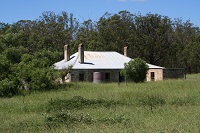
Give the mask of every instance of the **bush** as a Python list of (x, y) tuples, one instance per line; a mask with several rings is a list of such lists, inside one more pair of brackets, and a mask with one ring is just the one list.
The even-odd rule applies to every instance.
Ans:
[(19, 94), (21, 94), (23, 90), (28, 90), (29, 92), (33, 90), (37, 90), (41, 91), (53, 89), (55, 84), (55, 80), (58, 76), (56, 75), (58, 75), (52, 67), (53, 62), (59, 57), (59, 53), (57, 52), (53, 52), (45, 50), (40, 51), (33, 54), (24, 54), (24, 48), (17, 48), (11, 47), (13, 48), (9, 48), (0, 54), (0, 97), (10, 97)]
[(53, 79), (51, 73), (51, 72), (53, 73), (51, 69), (45, 68), (41, 69), (37, 68), (39, 69), (35, 69), (35, 71), (32, 71), (31, 76), (30, 86), (32, 90), (39, 90), (41, 91), (53, 89), (54, 85), (53, 83)]
[(29, 88), (27, 89), (31, 91), (33, 90), (37, 90), (41, 91), (53, 89), (54, 87), (55, 80), (57, 76), (56, 76), (57, 74), (53, 68), (49, 66), (49, 60), (45, 57), (37, 59), (32, 55), (26, 54), (22, 56), (22, 60), (17, 66), (15, 71), (16, 75), (20, 81), (24, 81)]
[(22, 90), (21, 92), (20, 90), (17, 86), (16, 87), (17, 83), (13, 81), (10, 81), (10, 80), (6, 78), (7, 79), (5, 79), (1, 81), (0, 82), (0, 97), (12, 97), (12, 96), (17, 94), (21, 94)]
[(132, 60), (127, 63), (125, 63), (125, 67), (124, 68), (121, 72), (121, 74), (125, 76), (135, 82), (144, 82), (144, 81), (146, 78), (146, 74), (148, 69), (148, 65), (142, 60), (139, 58), (135, 58), (137, 59)]

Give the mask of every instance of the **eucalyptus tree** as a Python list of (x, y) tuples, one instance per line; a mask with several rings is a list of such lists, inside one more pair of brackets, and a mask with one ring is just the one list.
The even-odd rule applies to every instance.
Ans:
[(135, 46), (134, 53), (139, 57), (143, 59), (149, 63), (154, 64), (161, 65), (166, 64), (165, 61), (167, 56), (166, 56), (170, 51), (172, 49), (171, 45), (172, 41), (172, 23), (171, 19), (166, 16), (162, 16), (157, 14), (147, 14), (144, 16), (141, 15), (135, 16), (135, 18), (136, 34), (134, 48)]
[(64, 44), (68, 44), (75, 39), (76, 33), (78, 29), (79, 25), (78, 21), (74, 18), (73, 14), (68, 15), (66, 12), (62, 12), (62, 14), (61, 15), (57, 15), (53, 12), (44, 12), (38, 21), (38, 26), (36, 30), (36, 34), (35, 34), (38, 38), (39, 43), (41, 43), (38, 46), (40, 49), (43, 48), (51, 50), (59, 50), (59, 51), (63, 48)]
[(73, 43), (73, 48), (72, 46), (73, 52), (77, 51), (77, 45), (81, 43), (83, 43), (86, 50), (99, 50), (99, 46), (98, 43), (99, 45), (98, 32), (96, 22), (93, 22), (93, 21), (89, 19), (90, 20), (87, 20), (82, 23), (81, 23), (79, 27), (76, 35), (76, 39)]
[(3, 52), (4, 48), (5, 50), (5, 45), (7, 41), (8, 40), (5, 40), (4, 36), (6, 33), (6, 32), (10, 27), (10, 25), (5, 23), (1, 23), (0, 21), (0, 53)]
[(184, 50), (184, 52), (187, 56), (187, 66), (186, 66), (188, 74), (189, 73), (199, 73), (200, 71), (200, 53), (199, 55), (200, 51), (200, 42), (193, 42), (189, 44), (188, 44)]
[(97, 24), (98, 29), (99, 33), (99, 38), (102, 45), (101, 49), (104, 50), (114, 50), (120, 52), (122, 52), (123, 46), (126, 45), (131, 45), (132, 43), (132, 36), (134, 36), (135, 28), (133, 21), (134, 17), (134, 15), (127, 11), (122, 11), (117, 14), (112, 15), (108, 13), (104, 14), (100, 19)]
[(176, 51), (176, 54), (172, 55), (174, 56), (170, 56), (174, 59), (174, 63), (173, 63), (175, 67), (183, 67), (187, 68), (188, 71), (191, 71), (191, 68), (192, 66), (190, 62), (192, 57), (190, 56), (194, 45), (195, 48), (197, 46), (194, 44), (198, 44), (199, 42), (198, 38), (199, 34), (199, 28), (194, 26), (189, 20), (185, 22), (184, 22), (180, 19), (176, 19), (174, 23), (174, 31), (173, 38), (174, 36), (173, 42), (173, 46)]

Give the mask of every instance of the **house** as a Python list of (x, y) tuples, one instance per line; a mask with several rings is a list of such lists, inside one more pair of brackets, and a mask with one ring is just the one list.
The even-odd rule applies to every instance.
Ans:
[[(111, 51), (107, 52), (103, 51), (84, 51), (84, 47), (81, 43), (78, 48), (78, 52), (75, 53), (70, 56), (70, 49), (69, 45), (65, 45), (64, 48), (64, 59), (61, 61), (54, 64), (54, 68), (59, 70), (66, 69), (70, 67), (71, 69), (71, 73), (66, 75), (65, 79), (69, 82), (87, 81), (88, 82), (120, 82), (124, 80), (124, 77), (120, 75), (120, 71), (124, 68), (124, 64), (130, 62), (128, 61), (132, 60), (131, 58), (127, 57), (127, 47), (124, 47), (124, 55), (121, 54), (117, 52)], [(157, 66), (151, 64), (147, 64), (149, 67), (146, 78), (147, 81), (154, 81), (163, 80), (163, 67)]]

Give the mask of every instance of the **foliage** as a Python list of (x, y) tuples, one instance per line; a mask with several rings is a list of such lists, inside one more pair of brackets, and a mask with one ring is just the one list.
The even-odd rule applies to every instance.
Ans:
[(21, 59), (23, 49), (21, 48), (17, 49), (13, 47), (6, 49), (3, 54), (4, 56), (5, 54), (6, 59), (12, 64), (19, 63)]
[[(128, 45), (129, 49), (128, 56), (132, 58), (138, 57), (144, 60), (148, 63), (165, 67), (180, 68), (186, 68), (188, 73), (196, 73), (200, 72), (199, 60), (200, 36), (199, 27), (194, 26), (189, 20), (184, 21), (178, 18), (173, 20), (170, 17), (157, 14), (148, 13), (144, 15), (140, 14), (133, 14), (130, 12), (125, 10), (115, 14), (106, 13), (96, 21), (86, 20), (81, 23), (76, 19), (72, 13), (68, 13), (64, 11), (58, 14), (51, 11), (47, 11), (41, 14), (37, 20), (20, 20), (12, 24), (0, 22), (0, 81), (8, 80), (14, 83), (14, 84), (19, 82), (19, 85), (14, 85), (16, 90), (19, 90), (16, 88), (32, 88), (32, 90), (47, 90), (53, 87), (52, 79), (58, 76), (54, 73), (51, 67), (54, 63), (62, 59), (63, 46), (70, 43), (71, 53), (77, 52), (78, 44), (83, 43), (86, 50), (103, 51), (115, 51), (123, 53), (123, 47)], [(66, 72), (64, 69), (64, 75)]]
[(60, 76), (62, 80), (63, 83), (65, 81), (65, 77), (67, 74), (71, 74), (72, 68), (72, 66), (68, 66), (68, 68), (62, 69), (60, 72)]
[(144, 82), (145, 78), (146, 78), (146, 74), (148, 69), (148, 65), (145, 63), (147, 62), (145, 62), (139, 58), (135, 58), (135, 59), (130, 61), (127, 63), (126, 63), (124, 68), (121, 72), (121, 74), (127, 77), (128, 78), (129, 78), (135, 82)]
[[(28, 85), (28, 88), (30, 91), (35, 90), (49, 90), (53, 88), (54, 87), (54, 83), (53, 81), (57, 78), (56, 74), (53, 69), (50, 65), (51, 60), (50, 59), (54, 57), (50, 51), (48, 56), (45, 50), (44, 52), (35, 53), (35, 55), (24, 54), (22, 57), (22, 60), (18, 65), (15, 72), (20, 81), (25, 81), (25, 84)], [(51, 57), (50, 56), (51, 54)]]
[(17, 85), (20, 83), (16, 81), (12, 81), (6, 78), (7, 79), (5, 79), (1, 81), (0, 82), (0, 97), (11, 97), (18, 94), (21, 94), (21, 90), (19, 89)]
[[(73, 14), (69, 14), (63, 11), (59, 14), (49, 11), (44, 12), (37, 20), (29, 21), (31, 20), (21, 20), (10, 25), (4, 23), (0, 23), (0, 53), (7, 49), (14, 47), (15, 48), (22, 46), (26, 49), (29, 55), (42, 50), (49, 50), (54, 52), (62, 50), (64, 44), (71, 44), (71, 53), (77, 52), (78, 43), (83, 43), (86, 50), (105, 51), (116, 51), (122, 53), (124, 46), (128, 46), (130, 50), (128, 55), (133, 58), (136, 57), (143, 59), (148, 63), (166, 67), (187, 68), (189, 72), (199, 72), (198, 63), (194, 63), (197, 59), (199, 57), (187, 49), (194, 49), (194, 53), (198, 52), (196, 49), (200, 43), (199, 34), (199, 27), (194, 26), (189, 20), (185, 21), (178, 18), (174, 20), (170, 19), (170, 17), (157, 14), (148, 13), (144, 15), (140, 14), (133, 14), (125, 10), (115, 14), (105, 13), (98, 21), (86, 20), (80, 24)], [(193, 60), (194, 56), (196, 60)]]
[(28, 54), (22, 54), (23, 52), (23, 48), (9, 48), (5, 50), (1, 56), (1, 60), (0, 67), (1, 74), (0, 79), (2, 80), (1, 83), (0, 96), (9, 97), (14, 95), (23, 94), (23, 90), (26, 90), (30, 92), (34, 90), (38, 90), (41, 91), (53, 89), (55, 86), (54, 81), (57, 77), (58, 76), (54, 69), (51, 66), (59, 56), (59, 53), (55, 52), (52, 52), (44, 50), (43, 51), (34, 53), (34, 55)]
[(8, 76), (10, 72), (9, 69), (10, 71), (9, 67), (10, 69), (10, 64), (8, 60), (7, 60), (5, 56), (1, 55), (0, 56), (0, 71), (1, 75), (0, 76), (0, 80), (3, 80), (8, 77)]

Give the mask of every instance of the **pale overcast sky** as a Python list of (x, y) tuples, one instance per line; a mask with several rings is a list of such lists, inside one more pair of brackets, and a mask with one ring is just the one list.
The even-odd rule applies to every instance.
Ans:
[(44, 11), (52, 11), (57, 14), (63, 12), (61, 11), (65, 11), (68, 13), (73, 13), (75, 17), (81, 21), (89, 19), (98, 20), (104, 13), (108, 12), (113, 14), (123, 10), (126, 10), (133, 14), (140, 12), (144, 15), (147, 13), (151, 13), (155, 14), (155, 13), (166, 16), (173, 19), (176, 18), (182, 18), (184, 21), (189, 20), (195, 25), (200, 26), (200, 14), (199, 16), (200, 8), (200, 0), (6, 0), (2, 0), (1, 4), (0, 13), (0, 22), (9, 23), (11, 24), (20, 20), (36, 20), (41, 16)]

